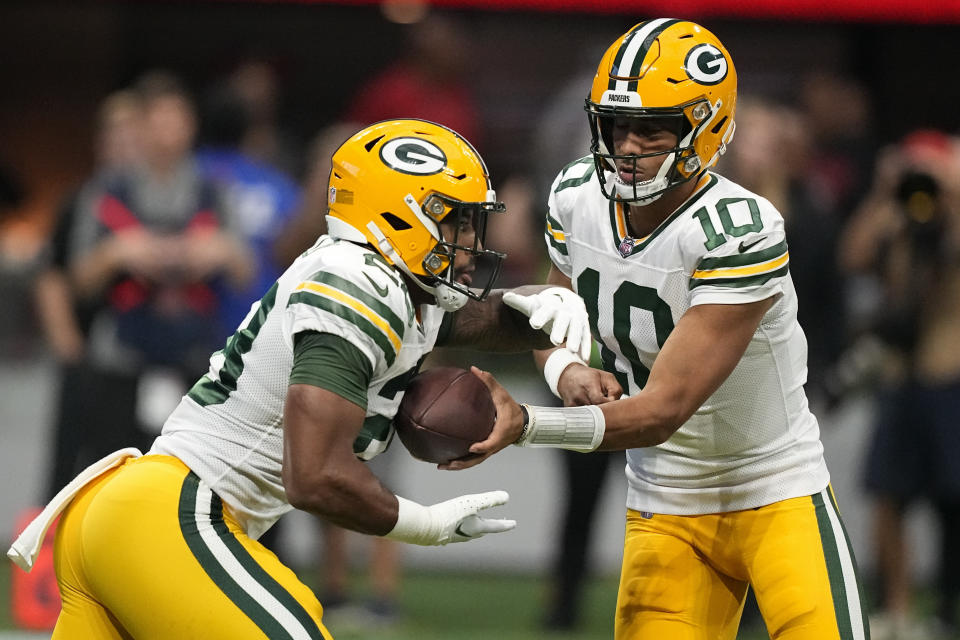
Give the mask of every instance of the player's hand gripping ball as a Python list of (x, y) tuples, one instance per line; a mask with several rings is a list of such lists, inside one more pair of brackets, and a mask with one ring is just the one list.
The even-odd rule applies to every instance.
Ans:
[(473, 443), (484, 440), (489, 436), (496, 418), (496, 410), (489, 391), (482, 381), (469, 371), (454, 367), (438, 367), (424, 371), (411, 380), (394, 419), (394, 425), (401, 442), (414, 457), (427, 462), (442, 464), (470, 455), (469, 448)]

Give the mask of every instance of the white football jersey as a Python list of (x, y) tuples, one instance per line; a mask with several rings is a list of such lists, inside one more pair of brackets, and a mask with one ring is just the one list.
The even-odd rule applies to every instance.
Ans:
[(686, 515), (742, 510), (821, 491), (829, 482), (816, 420), (805, 396), (807, 342), (796, 318), (797, 298), (788, 270), (788, 254), (783, 219), (769, 201), (716, 174), (708, 173), (695, 194), (645, 238), (629, 238), (622, 205), (603, 196), (591, 156), (566, 166), (552, 186), (545, 236), (551, 260), (585, 300), (605, 369), (615, 374), (628, 395), (639, 393), (660, 350), (677, 322), (691, 306), (709, 303), (732, 304), (747, 303), (777, 296), (732, 374), (688, 421), (660, 446), (627, 451), (628, 507), (645, 512)]
[(366, 420), (353, 448), (358, 458), (369, 459), (386, 449), (394, 434), (392, 422), (407, 382), (436, 342), (444, 313), (435, 305), (421, 305), (419, 323), (405, 284), (379, 254), (355, 244), (322, 236), (313, 247), (300, 256), (251, 310), (238, 329), (227, 341), (225, 348), (212, 355), (210, 370), (190, 390), (166, 422), (150, 452), (177, 456), (219, 495), (253, 538), (257, 538), (290, 508), (281, 479), (283, 410), (293, 362), (293, 338), (300, 331), (315, 331), (340, 336), (358, 348), (370, 361), (373, 376), (367, 392)]

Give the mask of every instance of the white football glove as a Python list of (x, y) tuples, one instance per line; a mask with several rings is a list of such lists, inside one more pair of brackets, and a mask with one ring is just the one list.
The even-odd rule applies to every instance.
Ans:
[(508, 503), (509, 495), (504, 491), (493, 491), (485, 493), (465, 495), (429, 506), (425, 506), (398, 496), (399, 506), (398, 520), (394, 527), (385, 537), (408, 543), (427, 546), (442, 545), (474, 539), (489, 533), (497, 533), (511, 530), (517, 525), (515, 520), (481, 518), (477, 513), (481, 510)]
[(527, 296), (508, 291), (503, 294), (503, 302), (528, 316), (530, 326), (548, 333), (553, 344), (558, 345), (566, 341), (566, 349), (579, 356), (583, 361), (588, 362), (590, 358), (592, 342), (588, 315), (582, 298), (572, 291), (563, 287), (550, 287), (536, 294)]

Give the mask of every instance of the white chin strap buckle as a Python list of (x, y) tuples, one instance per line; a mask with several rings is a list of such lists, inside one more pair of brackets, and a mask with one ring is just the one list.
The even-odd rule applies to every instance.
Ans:
[(463, 307), (469, 299), (467, 295), (451, 287), (445, 283), (439, 283), (433, 288), (433, 292), (438, 304), (444, 311), (451, 312), (456, 311)]

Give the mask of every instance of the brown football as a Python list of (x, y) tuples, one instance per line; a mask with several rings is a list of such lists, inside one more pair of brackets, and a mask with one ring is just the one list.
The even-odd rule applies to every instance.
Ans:
[(489, 391), (482, 381), (468, 370), (454, 367), (436, 367), (420, 373), (408, 384), (394, 420), (396, 432), (404, 446), (415, 458), (432, 463), (444, 463), (469, 455), (469, 448), (473, 443), (484, 440), (489, 436), (496, 418), (495, 407)]

